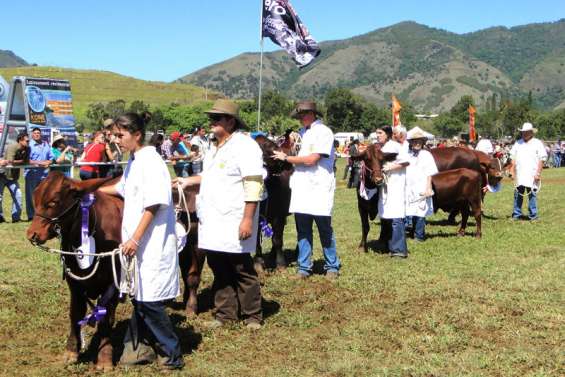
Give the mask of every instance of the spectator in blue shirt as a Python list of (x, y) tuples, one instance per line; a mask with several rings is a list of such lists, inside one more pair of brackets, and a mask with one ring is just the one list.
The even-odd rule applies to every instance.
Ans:
[(49, 165), (53, 162), (54, 158), (51, 147), (48, 143), (42, 140), (40, 127), (33, 128), (31, 133), (32, 139), (30, 143), (30, 152), (29, 163), (38, 167), (24, 169), (25, 186), (26, 206), (27, 215), (30, 222), (34, 215), (33, 198), (33, 193), (35, 189), (47, 175)]

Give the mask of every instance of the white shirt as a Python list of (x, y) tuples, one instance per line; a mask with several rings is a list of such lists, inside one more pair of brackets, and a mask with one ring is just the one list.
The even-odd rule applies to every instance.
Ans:
[(289, 212), (307, 214), (318, 216), (331, 216), (334, 201), (335, 181), (333, 166), (335, 157), (333, 132), (319, 120), (312, 123), (310, 127), (306, 129), (302, 137), (302, 144), (298, 156), (307, 156), (316, 153), (322, 155), (319, 161), (313, 166), (308, 166), (301, 164), (295, 165), (293, 173), (290, 180), (291, 198)]
[(196, 199), (196, 206), (199, 219), (198, 240), (199, 248), (215, 251), (234, 253), (249, 253), (254, 252), (256, 248), (258, 221), (258, 209), (254, 215), (251, 237), (243, 241), (239, 240), (239, 226), (243, 218), (245, 202), (243, 178), (253, 176), (263, 176), (263, 163), (262, 152), (258, 144), (250, 137), (236, 131), (221, 147), (211, 150), (205, 156), (200, 188), (200, 192)]
[(438, 171), (435, 161), (431, 153), (425, 150), (420, 150), (416, 157), (413, 153), (409, 153), (409, 160), (410, 164), (406, 169), (406, 216), (410, 216), (425, 217), (433, 214), (433, 201), (432, 197), (424, 198), (420, 195), (426, 191), (428, 177), (435, 175)]
[(535, 137), (526, 142), (522, 139), (518, 140), (513, 146), (510, 152), (511, 157), (516, 165), (516, 182), (517, 186), (534, 187), (534, 177), (538, 171), (539, 163), (547, 159), (547, 153), (545, 147), (541, 141)]
[(172, 202), (171, 181), (168, 168), (153, 146), (145, 146), (134, 154), (134, 159), (130, 159), (117, 186), (117, 190), (124, 198), (124, 206), (122, 224), (122, 241), (125, 242), (131, 238), (139, 224), (145, 209), (155, 205), (160, 205), (153, 219), (141, 240), (136, 254), (139, 271), (139, 279), (136, 300), (147, 302), (159, 301), (174, 298), (180, 294), (178, 276), (178, 263), (177, 246), (175, 230), (175, 216)]
[(487, 139), (481, 139), (477, 144), (475, 149), (482, 152), (487, 154), (488, 155), (492, 155), (494, 151), (494, 149), (491, 141)]
[[(387, 173), (387, 181), (386, 185), (380, 187), (379, 192), (378, 211), (380, 217), (386, 219), (405, 218), (405, 201), (406, 167)], [(399, 164), (408, 162), (408, 157), (399, 143), (390, 139), (382, 148), (382, 153), (397, 153), (397, 158), (392, 162)]]

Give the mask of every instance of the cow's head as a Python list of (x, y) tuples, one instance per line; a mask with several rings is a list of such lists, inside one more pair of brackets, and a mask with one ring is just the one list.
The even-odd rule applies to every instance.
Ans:
[(27, 237), (33, 244), (43, 244), (48, 240), (57, 236), (59, 230), (69, 229), (75, 223), (80, 223), (80, 200), (86, 194), (94, 191), (103, 184), (109, 180), (105, 179), (95, 179), (83, 181), (79, 181), (68, 178), (61, 172), (50, 172), (46, 179), (43, 180), (33, 193), (33, 201), (35, 213), (31, 223), (27, 231)]
[(383, 174), (382, 170), (385, 163), (396, 159), (396, 154), (382, 153), (380, 144), (371, 144), (373, 145), (359, 147), (359, 154), (356, 156), (352, 156), (352, 159), (363, 161), (367, 170), (370, 175), (370, 180), (377, 185), (383, 184)]
[(488, 184), (493, 187), (497, 186), (503, 178), (503, 172), (504, 168), (502, 162), (497, 158), (492, 157), (489, 161), (487, 167), (486, 165), (487, 170), (487, 174)]

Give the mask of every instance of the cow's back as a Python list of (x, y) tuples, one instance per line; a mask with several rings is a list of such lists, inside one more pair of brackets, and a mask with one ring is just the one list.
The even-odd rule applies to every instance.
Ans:
[(455, 169), (464, 168), (481, 171), (481, 166), (478, 157), (473, 150), (467, 148), (455, 147), (450, 147), (446, 148), (435, 148), (430, 150), (439, 172)]

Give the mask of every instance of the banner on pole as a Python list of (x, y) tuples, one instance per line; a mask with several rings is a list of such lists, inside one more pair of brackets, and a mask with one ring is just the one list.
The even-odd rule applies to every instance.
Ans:
[(472, 142), (476, 141), (475, 119), (475, 117), (476, 109), (471, 105), (470, 104), (468, 109), (469, 117), (469, 141)]
[(276, 44), (286, 50), (298, 66), (302, 68), (308, 65), (319, 55), (321, 51), (316, 41), (310, 36), (309, 32), (300, 19), (292, 6), (288, 0), (263, 0), (262, 27), (262, 36), (268, 37)]
[(401, 125), (400, 116), (400, 112), (402, 108), (401, 104), (400, 103), (397, 98), (393, 95), (392, 98), (392, 103), (393, 123), (393, 127), (399, 126)]

